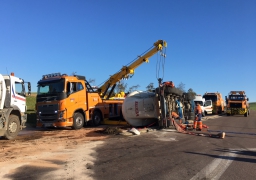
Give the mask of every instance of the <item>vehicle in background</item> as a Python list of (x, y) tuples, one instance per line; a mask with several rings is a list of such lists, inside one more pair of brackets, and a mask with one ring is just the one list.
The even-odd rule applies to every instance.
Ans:
[(244, 115), (246, 118), (250, 113), (249, 98), (247, 98), (245, 91), (230, 91), (230, 92), (228, 96), (229, 97), (225, 96), (225, 98), (227, 106), (226, 112), (227, 116), (234, 115)]
[(207, 115), (209, 111), (209, 115), (210, 114), (210, 110), (212, 110), (212, 114), (222, 114), (220, 113), (224, 112), (225, 108), (225, 104), (223, 98), (222, 99), (222, 94), (218, 92), (210, 93), (206, 92), (203, 96), (203, 97), (205, 100), (206, 101), (205, 104)]
[(26, 111), (27, 110), (26, 103), (26, 89), (24, 84), (27, 83), (28, 85), (28, 92), (27, 96), (31, 94), (31, 86), (30, 82), (26, 82), (22, 79), (14, 76), (14, 73), (11, 73), (11, 75), (4, 75), (0, 74), (0, 136), (4, 136), (5, 138), (10, 140), (15, 139), (18, 134), (22, 129), (26, 127), (25, 124), (27, 120), (27, 116)]
[(200, 95), (195, 95), (195, 98), (193, 99), (195, 107), (197, 104), (198, 103), (199, 103), (201, 107), (202, 111), (202, 116), (204, 116), (208, 114), (212, 114), (212, 108), (211, 104), (212, 104), (211, 100), (205, 100), (205, 98), (204, 98)]

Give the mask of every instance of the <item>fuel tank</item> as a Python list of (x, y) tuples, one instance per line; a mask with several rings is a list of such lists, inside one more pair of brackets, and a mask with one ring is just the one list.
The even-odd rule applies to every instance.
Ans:
[(155, 124), (158, 122), (159, 110), (158, 100), (155, 93), (144, 91), (136, 91), (131, 93), (125, 98), (125, 99), (122, 106), (122, 113), (125, 120), (131, 125), (136, 127), (147, 126)]

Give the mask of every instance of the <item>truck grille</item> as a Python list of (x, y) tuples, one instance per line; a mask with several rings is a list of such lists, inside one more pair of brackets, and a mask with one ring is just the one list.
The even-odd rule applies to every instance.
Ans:
[(58, 113), (59, 105), (57, 104), (50, 104), (48, 105), (42, 105), (38, 106), (39, 118), (41, 121), (50, 122), (56, 121), (58, 118)]
[(230, 108), (242, 108), (242, 103), (230, 103)]

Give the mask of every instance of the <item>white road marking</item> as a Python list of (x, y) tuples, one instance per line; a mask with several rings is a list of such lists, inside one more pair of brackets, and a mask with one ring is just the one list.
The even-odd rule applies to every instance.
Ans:
[(212, 162), (199, 172), (193, 177), (192, 176), (191, 180), (204, 179), (218, 180), (225, 171), (229, 166), (235, 158), (237, 155), (237, 150), (230, 150), (232, 151), (223, 154), (218, 157), (220, 158), (215, 158)]
[(189, 180), (207, 179), (216, 180), (220, 179), (221, 176), (229, 166), (236, 157), (242, 151), (256, 151), (256, 148), (250, 148), (248, 149), (230, 149), (229, 152), (224, 153), (217, 158), (214, 159), (211, 164), (208, 165)]

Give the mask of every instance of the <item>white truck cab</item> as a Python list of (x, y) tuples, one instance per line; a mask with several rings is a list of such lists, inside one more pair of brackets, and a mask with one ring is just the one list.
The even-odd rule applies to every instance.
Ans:
[(32, 94), (31, 93), (31, 86), (30, 82), (24, 82), (24, 80), (20, 78), (14, 76), (14, 73), (11, 73), (11, 75), (4, 75), (0, 74), (0, 136), (4, 136), (7, 139), (15, 139), (21, 129), (25, 127), (25, 123), (27, 120), (27, 115), (25, 114), (26, 110), (26, 94), (25, 87), (24, 83), (28, 83), (28, 95)]
[(212, 114), (213, 106), (212, 100), (206, 100), (204, 104), (205, 115), (206, 114)]
[(201, 107), (202, 111), (202, 115), (205, 116), (207, 114), (212, 114), (212, 104), (211, 100), (205, 100), (205, 98), (204, 98), (200, 95), (195, 95), (195, 97), (193, 101), (194, 101), (196, 107), (197, 102), (198, 103), (199, 103)]

